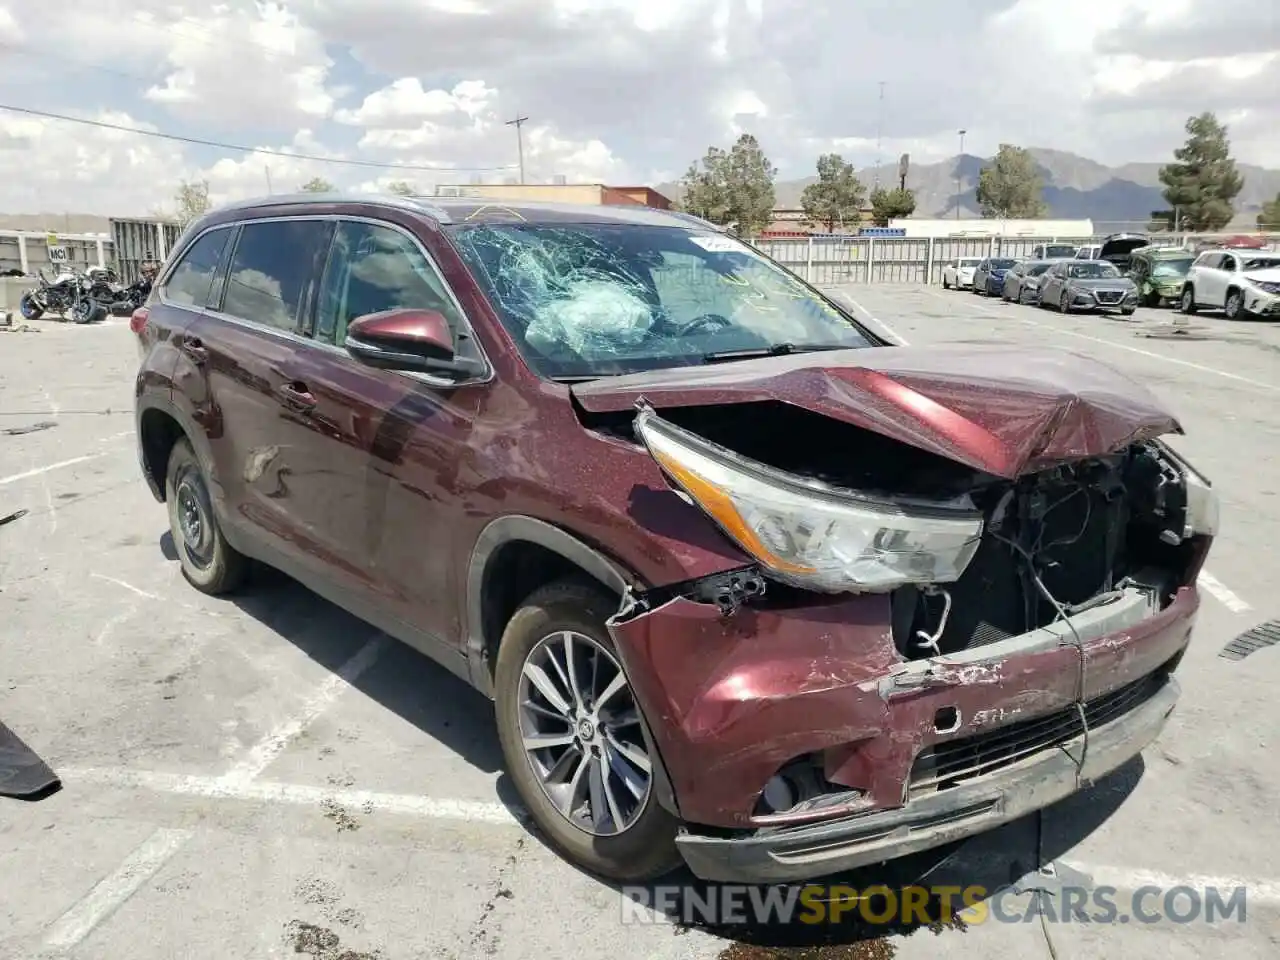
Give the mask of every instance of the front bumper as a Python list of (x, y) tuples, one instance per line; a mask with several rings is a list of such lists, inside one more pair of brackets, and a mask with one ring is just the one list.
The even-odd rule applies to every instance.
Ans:
[(1092, 294), (1082, 293), (1075, 295), (1072, 303), (1073, 309), (1101, 312), (1126, 312), (1136, 310), (1138, 303), (1138, 295), (1136, 292), (1116, 301), (1104, 302)]
[[(1063, 623), (968, 652), (904, 662), (892, 643), (888, 597), (865, 595), (815, 599), (810, 607), (777, 609), (744, 607), (727, 618), (717, 608), (682, 598), (611, 624), (611, 630), (653, 734), (680, 818), (688, 825), (676, 842), (690, 868), (702, 879), (764, 883), (806, 879), (931, 848), (985, 830), (1074, 793), (1076, 762), (1062, 756), (1075, 734), (1065, 735), (998, 770), (980, 771), (931, 792), (920, 764), (963, 740), (1007, 736), (1028, 720), (1042, 724), (1073, 707), (1079, 695), (1080, 654)], [(1084, 642), (1086, 699), (1091, 702), (1175, 666), (1189, 639), (1199, 606), (1197, 590), (1187, 586), (1159, 613), (1133, 597), (1075, 615), (1072, 620)], [(1084, 778), (1100, 777), (1140, 752), (1158, 733), (1178, 693), (1171, 676), (1135, 708), (1090, 731)], [(855, 798), (840, 806), (771, 816), (758, 814), (757, 803), (765, 784), (786, 764), (804, 756), (820, 758), (824, 778), (835, 792)], [(955, 725), (940, 730), (942, 716), (955, 717)]]
[(1253, 315), (1267, 317), (1280, 316), (1280, 295), (1268, 293), (1264, 291), (1250, 289), (1245, 292), (1244, 303), (1246, 311)]

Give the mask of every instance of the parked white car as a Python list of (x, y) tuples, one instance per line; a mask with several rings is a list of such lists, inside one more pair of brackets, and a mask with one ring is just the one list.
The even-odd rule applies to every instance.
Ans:
[(1078, 249), (1074, 255), (1074, 259), (1081, 260), (1098, 260), (1102, 248), (1101, 244), (1084, 245)]
[(1192, 314), (1201, 309), (1223, 309), (1228, 319), (1236, 319), (1242, 316), (1280, 317), (1280, 252), (1227, 250), (1209, 250), (1201, 253), (1191, 267), (1184, 282), (1180, 306), (1183, 314)]
[(957, 289), (972, 288), (975, 271), (977, 267), (982, 261), (983, 257), (963, 257), (943, 264), (942, 280), (944, 289)]

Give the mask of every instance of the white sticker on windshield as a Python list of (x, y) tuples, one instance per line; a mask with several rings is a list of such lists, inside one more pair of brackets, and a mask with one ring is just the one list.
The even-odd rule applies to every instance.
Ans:
[(743, 244), (727, 236), (708, 234), (699, 234), (689, 236), (690, 241), (709, 252), (728, 253), (744, 253), (748, 251)]

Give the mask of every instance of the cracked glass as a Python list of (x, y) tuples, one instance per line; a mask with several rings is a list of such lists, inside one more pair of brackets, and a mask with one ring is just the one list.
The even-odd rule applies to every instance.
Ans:
[(724, 235), (674, 227), (610, 223), (552, 224), (461, 224), (450, 231), (454, 243), (530, 367), (541, 376), (552, 378), (593, 377), (704, 363), (732, 353), (867, 347), (874, 342), (841, 310), (745, 244)]

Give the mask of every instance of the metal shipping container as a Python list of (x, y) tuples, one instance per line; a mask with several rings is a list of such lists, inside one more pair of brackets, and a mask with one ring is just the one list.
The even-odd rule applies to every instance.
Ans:
[(112, 218), (110, 222), (116, 270), (122, 283), (131, 284), (139, 278), (141, 264), (148, 256), (163, 261), (176, 243), (181, 233), (181, 227), (176, 223), (157, 220)]

